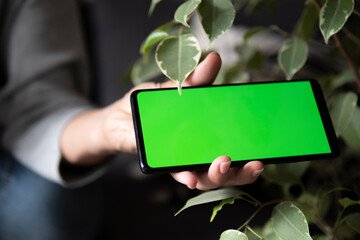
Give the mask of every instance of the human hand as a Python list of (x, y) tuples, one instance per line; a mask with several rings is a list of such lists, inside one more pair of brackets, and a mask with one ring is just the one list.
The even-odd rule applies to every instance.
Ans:
[[(133, 91), (137, 89), (155, 88), (176, 87), (175, 81), (168, 81), (163, 83), (146, 82), (135, 87), (119, 100), (105, 108), (92, 111), (83, 114), (79, 116), (66, 129), (71, 135), (64, 134), (63, 141), (63, 152), (67, 160), (72, 163), (82, 165), (87, 165), (96, 164), (107, 156), (119, 152), (125, 152), (136, 153), (136, 144), (131, 111), (130, 100), (130, 96)], [(243, 168), (230, 168), (231, 162), (229, 156), (220, 156), (213, 161), (208, 171), (200, 172), (195, 171), (191, 172), (187, 171), (175, 173), (171, 173), (174, 179), (190, 188), (197, 188), (203, 190), (219, 187), (225, 185), (241, 185), (254, 182), (263, 170), (263, 164), (258, 161), (249, 162)], [(221, 65), (221, 61), (220, 56), (216, 53), (210, 53), (198, 66), (190, 76), (183, 82), (183, 86), (190, 86), (209, 85), (215, 80)], [(78, 132), (80, 139), (74, 136), (74, 132)], [(83, 128), (88, 134), (81, 134)], [(69, 149), (78, 154), (69, 153)], [(88, 129), (92, 129), (91, 133)]]
[[(131, 111), (130, 100), (130, 96), (132, 92), (138, 89), (161, 88), (177, 87), (176, 83), (173, 81), (168, 81), (163, 83), (146, 82), (138, 85), (132, 89), (121, 99), (108, 107), (108, 116), (105, 121), (104, 126), (104, 133), (108, 142), (107, 146), (118, 150), (124, 152), (136, 153), (136, 144)], [(221, 65), (221, 61), (220, 56), (216, 53), (211, 53), (204, 59), (187, 79), (183, 82), (182, 86), (188, 86), (211, 85), (217, 75)]]
[[(228, 156), (220, 156), (213, 161), (208, 171), (197, 172), (195, 171), (191, 172), (187, 171), (174, 173), (171, 174), (175, 180), (189, 187), (204, 190), (215, 188), (226, 185), (242, 185), (254, 182), (264, 169), (263, 164), (258, 161), (249, 162), (244, 167), (238, 168), (230, 168), (231, 160)], [(220, 56), (216, 53), (211, 53), (207, 57), (184, 82), (183, 85), (184, 86), (210, 85), (215, 79), (221, 65), (221, 61)], [(136, 89), (143, 88), (177, 87), (173, 81), (169, 81), (161, 84), (148, 83), (137, 86)], [(131, 136), (135, 136), (133, 132)], [(135, 143), (135, 139), (133, 139), (134, 145)], [(128, 110), (130, 111), (130, 106)]]

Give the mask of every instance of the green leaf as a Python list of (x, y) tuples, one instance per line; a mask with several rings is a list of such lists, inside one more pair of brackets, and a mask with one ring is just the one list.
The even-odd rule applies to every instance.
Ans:
[(353, 114), (352, 118), (346, 129), (343, 131), (342, 136), (342, 137), (348, 145), (355, 149), (360, 150), (360, 108), (358, 107), (356, 107)]
[(266, 165), (264, 170), (261, 176), (267, 180), (276, 183), (280, 185), (297, 184), (299, 183), (302, 176), (308, 168), (310, 163), (308, 162), (298, 162), (296, 163), (278, 164), (274, 164)]
[(342, 220), (342, 223), (346, 223), (350, 228), (360, 234), (360, 213), (356, 213), (348, 215)]
[(319, 18), (318, 10), (317, 9), (313, 3), (307, 5), (303, 11), (302, 15), (298, 21), (295, 30), (297, 36), (307, 39), (313, 38), (315, 35), (317, 28), (317, 24), (316, 24)]
[(182, 23), (184, 26), (189, 27), (190, 27), (187, 22), (188, 21), (188, 17), (196, 10), (199, 5), (201, 1), (202, 0), (190, 0), (186, 1), (178, 7), (178, 8), (175, 13), (174, 18), (177, 22)]
[(329, 38), (333, 35), (340, 31), (353, 11), (354, 7), (354, 0), (326, 0), (325, 4), (321, 7), (320, 16), (319, 26), (325, 42), (328, 43)]
[(220, 189), (208, 191), (188, 200), (184, 206), (175, 214), (175, 216), (186, 209), (193, 206), (212, 202), (218, 201), (238, 196), (245, 194), (245, 193), (239, 190), (230, 188), (222, 188), (224, 189)]
[(231, 198), (225, 199), (221, 201), (221, 203), (213, 208), (212, 217), (211, 215), (210, 222), (212, 222), (213, 221), (217, 214), (222, 208), (225, 204), (233, 204), (235, 202), (235, 198), (233, 197)]
[(342, 187), (336, 187), (334, 188), (329, 190), (322, 194), (321, 195), (321, 196), (317, 202), (317, 210), (320, 215), (324, 217), (325, 215), (331, 207), (331, 196), (330, 194), (337, 191), (350, 191), (349, 189)]
[(308, 223), (311, 219), (313, 215), (309, 206), (313, 206), (313, 204), (315, 200), (315, 196), (308, 192), (304, 192), (297, 198), (297, 202), (295, 203), (294, 203), (303, 213)]
[(146, 57), (143, 57), (136, 61), (132, 69), (131, 74), (131, 79), (135, 86), (136, 85), (148, 81), (160, 75), (162, 73), (161, 72), (156, 63), (154, 54)]
[(141, 54), (146, 55), (147, 55), (156, 44), (165, 38), (169, 36), (168, 31), (173, 25), (174, 24), (173, 22), (169, 22), (159, 27), (150, 33), (144, 41), (141, 46), (140, 49)]
[(291, 80), (294, 75), (297, 72), (303, 67), (307, 59), (308, 53), (308, 46), (306, 42), (296, 37), (293, 37), (289, 39), (285, 41), (285, 42), (281, 48), (278, 55), (278, 62), (280, 67), (284, 72), (286, 75), (287, 80)]
[(152, 0), (151, 3), (148, 14), (150, 17), (155, 9), (156, 5), (162, 1), (163, 0)]
[(354, 113), (356, 105), (358, 98), (356, 94), (351, 92), (347, 92), (349, 93), (343, 93), (338, 95), (333, 98), (329, 105), (329, 109), (332, 122), (336, 132), (337, 136), (341, 136), (342, 132), (346, 129), (350, 122)]
[(271, 220), (273, 225), (273, 229), (277, 237), (281, 239), (304, 240), (308, 240), (313, 238), (310, 237), (308, 225), (304, 215), (295, 205), (290, 202), (284, 202), (277, 205), (274, 209), (273, 214)]
[(224, 33), (231, 27), (235, 17), (235, 11), (234, 7), (231, 2), (231, 0), (203, 0), (198, 8), (198, 12), (199, 12), (202, 25), (211, 43), (217, 38)]
[(237, 230), (230, 229), (223, 232), (220, 237), (220, 240), (248, 240), (247, 236), (243, 233)]
[(181, 86), (182, 82), (186, 79), (195, 68), (200, 60), (201, 52), (200, 46), (197, 40), (193, 34), (186, 34), (175, 37), (170, 37), (166, 38), (160, 42), (156, 50), (156, 61), (161, 71), (169, 78), (177, 82), (179, 91), (179, 94), (181, 94)]
[(353, 71), (349, 69), (343, 72), (337, 76), (333, 78), (329, 85), (328, 90), (328, 91), (330, 94), (333, 90), (346, 84), (349, 83), (355, 82), (355, 76)]
[(345, 208), (346, 208), (353, 205), (360, 205), (360, 200), (356, 201), (348, 198), (346, 197), (347, 198), (343, 198), (339, 200), (339, 203)]

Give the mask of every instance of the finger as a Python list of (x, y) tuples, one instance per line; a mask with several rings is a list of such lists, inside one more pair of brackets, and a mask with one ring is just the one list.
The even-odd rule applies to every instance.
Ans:
[(230, 157), (226, 156), (220, 156), (214, 160), (210, 166), (208, 171), (204, 173), (198, 174), (197, 173), (198, 180), (196, 188), (200, 189), (201, 190), (206, 190), (219, 187), (223, 185), (228, 180), (231, 161)]
[(221, 59), (219, 54), (215, 52), (212, 52), (205, 58), (191, 74), (183, 83), (183, 86), (196, 86), (207, 85), (211, 85), (216, 78), (221, 66)]
[[(221, 59), (219, 54), (215, 52), (213, 52), (208, 55), (196, 68), (191, 74), (182, 84), (182, 86), (189, 86), (210, 85), (214, 81), (220, 69), (221, 65)], [(159, 84), (158, 87), (165, 88), (171, 87), (175, 87), (177, 86), (175, 82), (171, 80)]]
[(183, 171), (185, 172), (181, 172), (171, 173), (172, 177), (177, 181), (187, 186), (188, 188), (193, 189), (196, 187), (197, 183), (197, 178), (194, 173), (187, 171)]
[(229, 173), (229, 177), (225, 185), (231, 186), (238, 185), (243, 185), (253, 183), (259, 176), (263, 171), (264, 170), (264, 166), (262, 162), (258, 161), (251, 161), (244, 165), (244, 167), (240, 168), (236, 168), (230, 169)]

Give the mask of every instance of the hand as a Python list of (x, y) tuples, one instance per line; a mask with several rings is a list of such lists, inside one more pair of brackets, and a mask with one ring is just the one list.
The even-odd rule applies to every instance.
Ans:
[[(136, 144), (131, 112), (130, 99), (130, 94), (136, 89), (176, 87), (175, 81), (168, 81), (164, 83), (155, 83), (149, 82), (138, 85), (119, 100), (105, 108), (91, 111), (80, 115), (70, 122), (65, 129), (61, 140), (63, 153), (67, 161), (73, 164), (84, 165), (96, 164), (107, 156), (119, 152), (125, 152), (136, 153)], [(263, 170), (263, 163), (256, 161), (250, 162), (241, 168), (230, 168), (231, 162), (230, 158), (226, 156), (220, 156), (213, 161), (208, 171), (202, 172), (184, 172), (172, 173), (173, 178), (179, 182), (186, 185), (190, 188), (197, 188), (203, 190), (219, 187), (225, 185), (241, 185), (254, 182)], [(221, 61), (220, 56), (216, 53), (211, 53), (198, 66), (190, 76), (183, 82), (183, 86), (190, 86), (209, 85), (215, 80), (221, 65)]]
[(200, 190), (207, 190), (224, 186), (232, 186), (249, 184), (255, 181), (261, 173), (263, 171), (264, 167), (262, 163), (258, 161), (249, 162), (240, 168), (230, 168), (231, 162), (230, 157), (226, 156), (220, 156), (213, 161), (208, 171), (204, 172), (192, 172), (186, 171), (184, 172), (172, 173), (173, 178), (179, 182), (187, 186), (192, 189), (196, 188)]

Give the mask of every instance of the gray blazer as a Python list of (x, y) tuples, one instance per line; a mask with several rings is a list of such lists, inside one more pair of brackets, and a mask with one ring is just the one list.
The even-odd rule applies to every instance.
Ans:
[(1, 12), (5, 13), (1, 20), (1, 49), (0, 54), (1, 62), (0, 117), (0, 127), (1, 147), (10, 152), (20, 162), (43, 177), (69, 187), (75, 187), (87, 183), (103, 173), (104, 168), (91, 168), (78, 174), (69, 167), (62, 167), (60, 146), (59, 141), (62, 130), (69, 120), (78, 114), (93, 107), (86, 98), (90, 87), (87, 60), (84, 44), (83, 34), (77, 0), (0, 0)]

